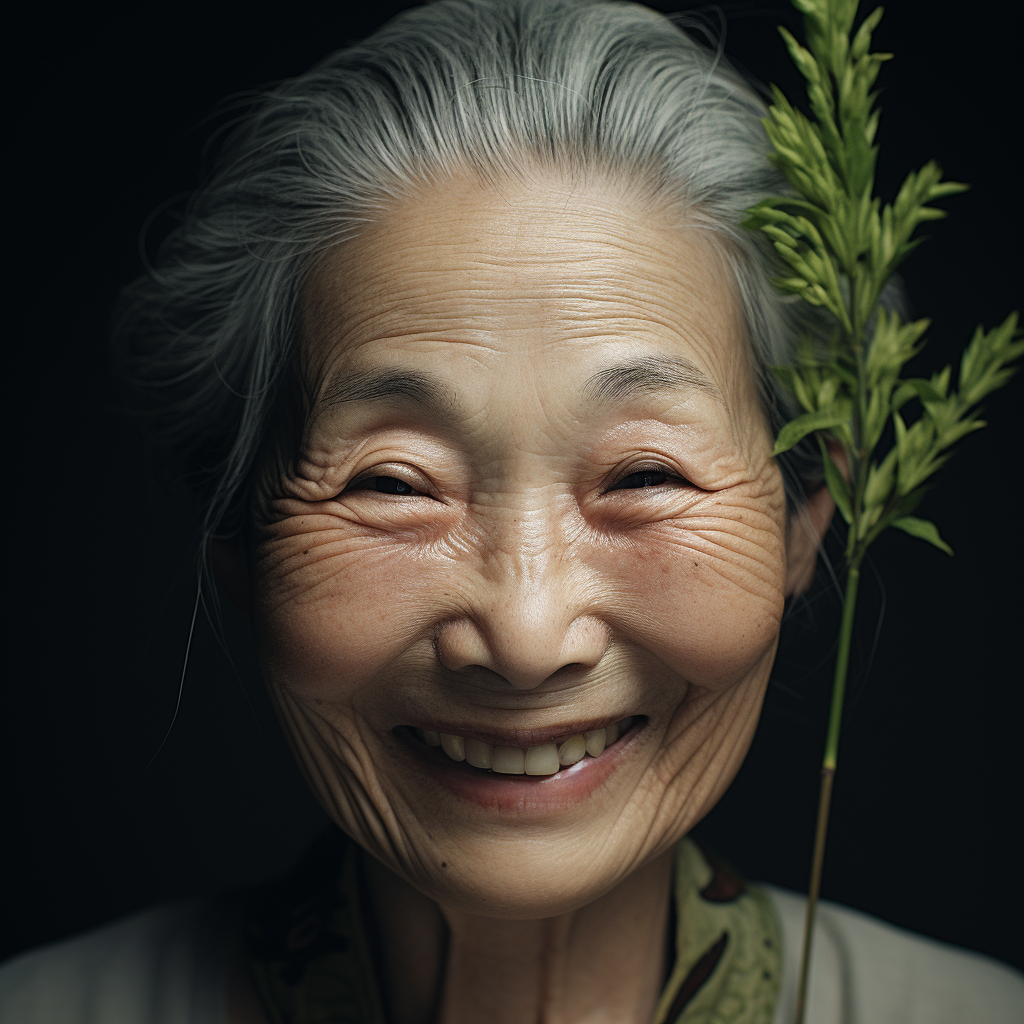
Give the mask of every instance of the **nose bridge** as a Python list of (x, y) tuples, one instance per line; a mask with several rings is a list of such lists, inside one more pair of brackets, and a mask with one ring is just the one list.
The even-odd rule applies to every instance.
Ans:
[(478, 612), (480, 625), (489, 644), (504, 663), (535, 661), (539, 672), (542, 663), (560, 656), (563, 638), (573, 614), (567, 540), (550, 510), (520, 510), (498, 525), (499, 534), (493, 539), (482, 569), (486, 596)]
[(518, 689), (537, 687), (558, 670), (572, 663), (590, 667), (599, 660), (605, 645), (601, 627), (586, 615), (585, 586), (563, 515), (549, 502), (533, 508), (510, 508), (491, 518), (469, 619), (449, 631), (441, 660), (452, 669), (478, 665), (492, 670)]
[(530, 591), (547, 578), (548, 584), (558, 584), (559, 571), (565, 560), (568, 543), (556, 512), (552, 507), (528, 507), (521, 505), (492, 518), (480, 575), (498, 591), (511, 595), (519, 591)]

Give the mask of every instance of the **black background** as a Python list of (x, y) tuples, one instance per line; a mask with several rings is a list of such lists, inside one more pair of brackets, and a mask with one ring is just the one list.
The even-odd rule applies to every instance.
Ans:
[[(2, 954), (65, 935), (155, 902), (261, 879), (283, 869), (326, 821), (293, 767), (270, 712), (239, 621), (226, 618), (231, 662), (201, 617), (177, 723), (151, 767), (174, 710), (191, 606), (194, 537), (184, 512), (147, 483), (142, 449), (130, 423), (114, 411), (105, 355), (107, 320), (117, 289), (140, 271), (139, 231), (157, 205), (197, 184), (212, 109), (224, 96), (300, 72), (329, 51), (365, 34), (402, 3), (355, 9), (300, 1), (274, 7), (223, 3), (24, 9), (8, 40), (8, 66), (14, 68), (7, 162), (18, 174), (6, 208), (8, 406), (14, 413), (6, 444), (10, 625), (2, 729), (5, 856)], [(966, 440), (924, 507), (957, 552), (954, 560), (900, 533), (879, 541), (866, 577), (823, 894), (913, 929), (1022, 964), (1020, 866), (1022, 676), (1018, 654), (1021, 630), (1022, 378), (987, 403), (990, 428)], [(915, 311), (936, 321), (921, 371), (952, 360), (980, 319), (991, 326), (1021, 302), (1020, 15), (1014, 3), (958, 5), (953, 17), (928, 2), (893, 4), (876, 35), (876, 47), (898, 57), (883, 72), (880, 191), (890, 199), (904, 172), (932, 157), (973, 190), (945, 202), (952, 215), (904, 268)], [(740, 777), (700, 830), (750, 876), (801, 889), (807, 875), (838, 597), (824, 581), (788, 622), (762, 725)], [(799, 89), (773, 25), (798, 21), (784, 3), (728, 4), (726, 51), (754, 76)], [(704, 15), (718, 31), (722, 9)]]

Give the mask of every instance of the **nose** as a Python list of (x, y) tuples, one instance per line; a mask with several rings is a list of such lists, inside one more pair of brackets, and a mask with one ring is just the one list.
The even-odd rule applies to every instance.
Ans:
[(535, 689), (561, 670), (571, 666), (586, 670), (598, 665), (607, 647), (607, 628), (597, 616), (588, 612), (586, 571), (557, 544), (530, 544), (521, 529), (514, 538), (505, 536), (501, 552), (491, 554), (471, 582), (471, 606), (464, 612), (443, 622), (435, 635), (438, 659), (449, 671), (460, 672), (477, 666), (489, 670), (517, 689)]

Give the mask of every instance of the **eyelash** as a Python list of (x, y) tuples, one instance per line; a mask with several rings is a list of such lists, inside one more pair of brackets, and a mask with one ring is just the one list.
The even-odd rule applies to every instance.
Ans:
[[(362, 476), (350, 482), (344, 489), (342, 493), (346, 493), (362, 490), (372, 490), (378, 493), (388, 494), (396, 496), (427, 496), (408, 481), (396, 476), (387, 474), (375, 474)], [(380, 486), (386, 481), (398, 486), (394, 489), (387, 486)], [(408, 488), (403, 491), (399, 488)]]
[[(633, 489), (651, 489), (673, 481), (683, 483), (688, 483), (681, 477), (664, 466), (650, 465), (633, 468), (617, 480), (608, 490), (611, 491)], [(626, 483), (631, 480), (646, 477), (662, 477), (655, 483), (646, 482), (642, 483)]]
[[(651, 489), (672, 481), (687, 483), (683, 478), (662, 466), (652, 465), (635, 468), (621, 477), (610, 487), (607, 491)], [(372, 490), (378, 493), (400, 496), (428, 496), (419, 491), (408, 481), (396, 476), (384, 474), (362, 476), (350, 482), (344, 489), (343, 494), (361, 490)], [(650, 481), (651, 477), (661, 477), (656, 481)]]

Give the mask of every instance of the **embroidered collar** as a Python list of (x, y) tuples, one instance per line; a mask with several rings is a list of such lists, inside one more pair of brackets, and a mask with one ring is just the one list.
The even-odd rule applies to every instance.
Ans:
[[(386, 1024), (362, 910), (356, 845), (334, 828), (318, 839), (289, 876), (253, 891), (247, 902), (246, 947), (249, 974), (270, 1024)], [(651, 1024), (771, 1024), (781, 972), (781, 949), (778, 924), (767, 894), (746, 885), (728, 866), (687, 837), (677, 845), (675, 867), (676, 961)]]
[(767, 893), (747, 885), (725, 862), (687, 837), (676, 846), (675, 884), (676, 931), (676, 962), (655, 1013), (653, 1024), (771, 1024), (781, 979), (781, 940), (779, 924)]

